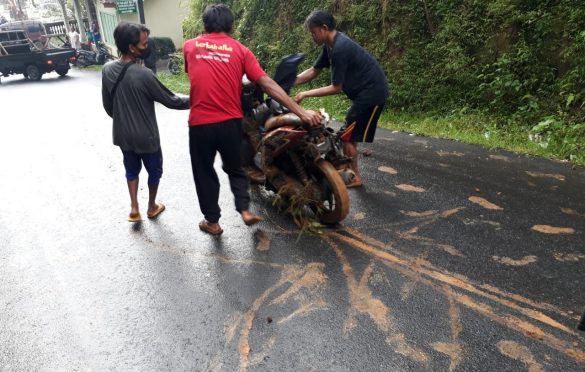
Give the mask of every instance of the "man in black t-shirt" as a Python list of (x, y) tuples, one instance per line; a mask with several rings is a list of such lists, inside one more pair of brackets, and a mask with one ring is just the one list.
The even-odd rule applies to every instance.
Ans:
[(344, 153), (353, 159), (351, 166), (356, 175), (355, 180), (348, 187), (362, 187), (362, 179), (358, 170), (357, 157), (357, 142), (372, 142), (374, 137), (379, 117), (389, 95), (387, 79), (382, 69), (376, 60), (363, 48), (344, 34), (336, 30), (336, 23), (334, 17), (326, 11), (318, 10), (312, 12), (307, 18), (305, 23), (315, 42), (322, 47), (321, 53), (312, 67), (298, 75), (294, 85), (300, 85), (311, 81), (319, 75), (323, 68), (331, 68), (331, 85), (298, 93), (295, 97), (296, 102), (300, 102), (307, 97), (319, 97), (337, 94), (343, 91), (353, 103), (346, 116), (346, 125), (342, 136)]

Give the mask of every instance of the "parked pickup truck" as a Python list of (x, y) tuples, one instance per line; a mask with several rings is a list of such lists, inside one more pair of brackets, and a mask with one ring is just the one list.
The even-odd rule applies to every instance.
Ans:
[(76, 53), (75, 49), (69, 48), (62, 48), (39, 50), (25, 34), (24, 31), (5, 31), (0, 33), (0, 73), (4, 76), (8, 76), (12, 74), (22, 74), (27, 78), (37, 81), (41, 79), (43, 74), (54, 71), (63, 76), (67, 74), (70, 68), (70, 63), (75, 62), (76, 58)]

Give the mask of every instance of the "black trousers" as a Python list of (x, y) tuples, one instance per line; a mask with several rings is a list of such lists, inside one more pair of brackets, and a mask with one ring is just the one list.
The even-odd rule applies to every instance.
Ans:
[(230, 187), (235, 199), (236, 210), (240, 212), (249, 208), (250, 197), (248, 191), (249, 184), (246, 174), (242, 168), (241, 157), (241, 143), (243, 133), (241, 119), (233, 119), (224, 122), (212, 124), (192, 126), (189, 130), (189, 141), (192, 169), (201, 212), (208, 222), (217, 223), (221, 216), (221, 210), (218, 204), (220, 187), (218, 176), (214, 168), (214, 162), (217, 151), (219, 152), (223, 163), (222, 168), (229, 178)]

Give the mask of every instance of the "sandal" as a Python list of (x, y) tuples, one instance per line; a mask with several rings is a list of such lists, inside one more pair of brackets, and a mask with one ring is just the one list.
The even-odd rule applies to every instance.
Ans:
[(131, 222), (138, 222), (142, 221), (142, 218), (140, 213), (139, 212), (137, 213), (130, 213), (128, 216), (128, 221)]
[(157, 209), (152, 213), (147, 213), (147, 217), (150, 219), (154, 219), (155, 218), (162, 213), (165, 209), (166, 208), (164, 204), (160, 203), (157, 204)]
[(199, 229), (209, 234), (214, 236), (218, 236), (222, 234), (223, 233), (223, 229), (217, 224), (216, 223), (217, 227), (212, 227), (213, 224), (207, 221), (208, 220), (204, 220), (199, 223)]

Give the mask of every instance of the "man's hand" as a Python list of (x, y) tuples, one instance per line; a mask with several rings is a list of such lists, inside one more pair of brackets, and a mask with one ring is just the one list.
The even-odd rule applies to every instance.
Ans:
[(299, 103), (300, 104), (304, 98), (306, 98), (305, 94), (303, 93), (305, 92), (301, 92), (297, 94), (294, 98), (295, 102)]
[(321, 124), (322, 118), (323, 118), (321, 113), (317, 111), (311, 110), (302, 110), (304, 111), (303, 115), (300, 116), (300, 118), (303, 122), (307, 123), (311, 126), (317, 126)]

